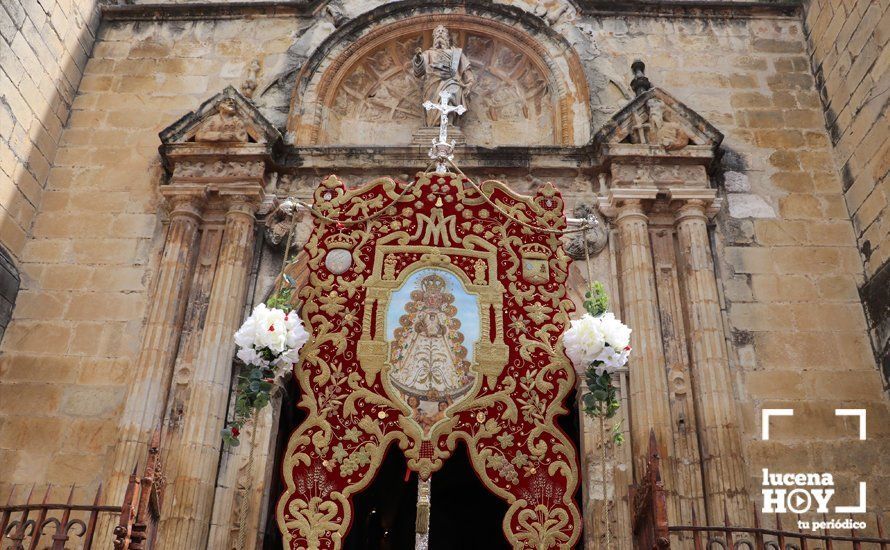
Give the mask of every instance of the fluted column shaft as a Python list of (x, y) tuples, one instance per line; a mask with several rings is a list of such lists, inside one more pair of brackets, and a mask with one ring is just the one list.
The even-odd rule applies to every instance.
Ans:
[[(190, 275), (193, 268), (202, 209), (205, 198), (204, 191), (167, 194), (171, 211), (156, 283), (152, 293), (141, 347), (134, 368), (134, 378), (131, 382), (121, 421), (118, 442), (115, 448), (107, 502), (118, 503), (122, 501), (129, 477), (137, 463), (146, 455), (152, 432), (159, 427), (164, 410), (188, 296)], [(110, 525), (102, 524), (99, 531), (109, 535), (106, 539), (110, 541)]]
[(752, 518), (746, 487), (738, 421), (728, 361), (716, 280), (708, 233), (705, 202), (691, 198), (677, 211), (675, 220), (680, 250), (680, 262), (688, 321), (687, 335), (692, 369), (692, 378), (709, 524), (722, 524), (724, 517), (724, 502), (734, 525), (749, 525)]
[(680, 518), (672, 460), (675, 455), (668, 398), (668, 392), (655, 283), (648, 219), (639, 200), (627, 200), (619, 207), (615, 223), (619, 233), (619, 247), (621, 298), (624, 322), (633, 329), (632, 339), (633, 351), (629, 373), (632, 447), (637, 480), (645, 472), (650, 428), (654, 429), (664, 466), (662, 475), (668, 494), (668, 512), (671, 519)]
[(242, 318), (249, 273), (254, 251), (254, 217), (256, 206), (243, 196), (231, 196), (226, 216), (224, 232), (201, 339), (187, 407), (183, 418), (181, 443), (171, 451), (177, 474), (170, 487), (172, 493), (166, 501), (160, 536), (161, 547), (167, 549), (200, 549), (206, 547), (213, 503), (221, 445), (221, 431), (224, 426), (230, 386), (233, 349), (232, 335)]

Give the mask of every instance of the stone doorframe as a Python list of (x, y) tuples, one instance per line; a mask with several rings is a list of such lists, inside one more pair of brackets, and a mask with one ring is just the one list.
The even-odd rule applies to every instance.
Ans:
[[(588, 421), (582, 435), (586, 540), (589, 547), (601, 545), (604, 486), (612, 501), (613, 540), (619, 548), (630, 548), (626, 485), (642, 475), (650, 427), (655, 430), (664, 462), (670, 522), (686, 521), (694, 506), (699, 517), (720, 518), (725, 501), (733, 524), (748, 524), (749, 509), (738, 422), (709, 231), (710, 219), (722, 204), (709, 176), (722, 135), (693, 111), (662, 90), (645, 86), (636, 78), (637, 96), (605, 125), (585, 147), (529, 149), (529, 158), (556, 159), (589, 183), (581, 197), (598, 196), (600, 211), (607, 217), (612, 237), (606, 261), (613, 266), (612, 291), (616, 312), (634, 329), (634, 359), (621, 387), (629, 445), (609, 451), (611, 483), (599, 481), (599, 437)], [(121, 493), (141, 447), (162, 420), (172, 489), (162, 517), (161, 537), (176, 547), (257, 548), (268, 509), (271, 466), (277, 435), (278, 409), (274, 405), (263, 410), (256, 426), (242, 434), (243, 446), (223, 450), (220, 436), (230, 395), (233, 347), (231, 336), (244, 315), (257, 257), (257, 212), (270, 210), (271, 194), (288, 194), (295, 175), (306, 169), (309, 179), (321, 164), (318, 150), (283, 145), (281, 136), (248, 100), (229, 87), (161, 133), (161, 153), (170, 177), (159, 190), (169, 209), (166, 235), (134, 382), (127, 400), (110, 483), (112, 498)], [(402, 148), (378, 148), (374, 153), (397, 173), (412, 153)], [(352, 164), (348, 150), (328, 152), (327, 164)], [(468, 163), (483, 161), (485, 153), (467, 147)], [(600, 192), (594, 196), (592, 181), (601, 180)], [(509, 168), (510, 158), (499, 159)]]

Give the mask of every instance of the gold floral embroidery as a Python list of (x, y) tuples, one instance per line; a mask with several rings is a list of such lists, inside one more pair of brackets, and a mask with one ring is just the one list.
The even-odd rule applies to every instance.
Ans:
[[(335, 228), (331, 222), (318, 222), (305, 248), (308, 282), (299, 292), (304, 322), (315, 336), (303, 349), (296, 373), (307, 418), (290, 438), (284, 461), (286, 490), (278, 505), (277, 516), (286, 544), (294, 548), (339, 548), (351, 519), (350, 497), (369, 483), (388, 448), (395, 442), (405, 453), (410, 468), (425, 478), (440, 467), (461, 440), (466, 443), (472, 463), (486, 486), (511, 505), (503, 523), (507, 539), (514, 548), (560, 548), (573, 545), (580, 533), (580, 513), (572, 498), (579, 479), (573, 446), (555, 423), (556, 415), (564, 413), (563, 400), (574, 383), (574, 375), (557, 341), (573, 307), (564, 288), (569, 262), (556, 237), (542, 237), (503, 219), (472, 187), (460, 185), (456, 175), (446, 175), (451, 189), (439, 204), (429, 190), (432, 174), (421, 174), (411, 189), (386, 177), (349, 191), (335, 176), (325, 179), (314, 193), (316, 208), (331, 218), (378, 216), (364, 223)], [(388, 299), (414, 271), (437, 268), (453, 274), (479, 302), (480, 328), (473, 366), (476, 377), (466, 399), (451, 405), (428, 431), (412, 420), (411, 406), (398, 398), (389, 381), (389, 347), (385, 333)], [(525, 222), (559, 229), (565, 226), (562, 201), (553, 186), (545, 186), (533, 198), (516, 195), (500, 182), (483, 182), (483, 191), (504, 211)], [(353, 267), (339, 275), (329, 274), (324, 266), (328, 234), (340, 234), (335, 242), (352, 242)], [(525, 280), (520, 247), (534, 240), (536, 259), (547, 263), (548, 292), (539, 291), (539, 279)], [(301, 480), (309, 474), (319, 479), (308, 493)]]

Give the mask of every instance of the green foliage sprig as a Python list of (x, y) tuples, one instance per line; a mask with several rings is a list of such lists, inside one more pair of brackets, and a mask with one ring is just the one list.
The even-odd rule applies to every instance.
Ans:
[[(613, 383), (611, 374), (607, 372), (597, 375), (595, 363), (587, 366), (585, 374), (585, 380), (587, 391), (582, 397), (583, 411), (593, 418), (611, 419), (616, 415), (620, 407), (616, 389)], [(589, 314), (596, 317), (602, 315), (608, 311), (609, 301), (603, 284), (599, 281), (594, 281), (589, 289), (585, 294), (584, 306)], [(624, 440), (620, 427), (620, 422), (612, 427), (612, 438), (615, 443), (620, 445)]]

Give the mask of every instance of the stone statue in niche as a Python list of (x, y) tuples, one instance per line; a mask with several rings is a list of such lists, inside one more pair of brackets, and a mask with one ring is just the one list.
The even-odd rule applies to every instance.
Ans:
[(661, 100), (653, 98), (648, 100), (646, 104), (649, 111), (648, 129), (649, 133), (649, 143), (662, 146), (668, 151), (677, 150), (684, 148), (690, 143), (690, 137), (682, 127), (682, 126), (673, 120), (673, 112), (665, 108), (664, 104)]
[(234, 100), (229, 98), (220, 102), (217, 113), (211, 116), (200, 126), (195, 135), (195, 141), (220, 142), (248, 142), (248, 134), (245, 122), (237, 115), (237, 108)]
[[(471, 91), (475, 81), (470, 62), (461, 48), (452, 47), (449, 31), (440, 24), (433, 31), (433, 47), (425, 51), (417, 48), (413, 60), (414, 76), (422, 80), (422, 100), (438, 104), (440, 91), (448, 91), (451, 95), (450, 104), (468, 106), (468, 95)], [(424, 114), (425, 127), (439, 127), (439, 111), (429, 111)], [(456, 114), (451, 114), (449, 122), (454, 126)]]

